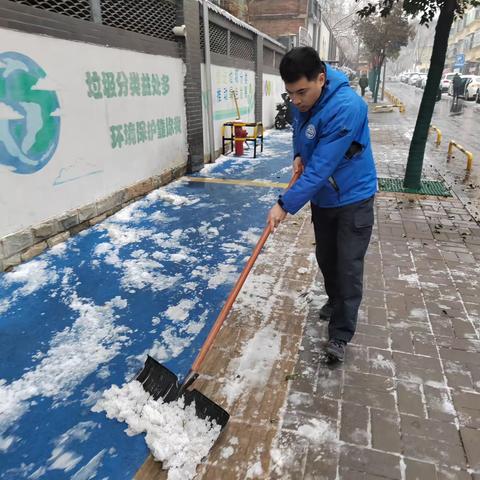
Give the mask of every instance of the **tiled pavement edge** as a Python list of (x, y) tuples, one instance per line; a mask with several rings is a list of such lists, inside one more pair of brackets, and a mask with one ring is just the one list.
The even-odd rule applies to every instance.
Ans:
[[(282, 355), (259, 384), (242, 393), (228, 408), (233, 418), (199, 471), (199, 478), (220, 480), (248, 478), (374, 480), (384, 479), (421, 480), (480, 480), (480, 267), (480, 229), (457, 198), (416, 197), (399, 194), (378, 194), (376, 201), (377, 221), (366, 261), (364, 300), (361, 307), (357, 333), (348, 348), (346, 362), (338, 368), (328, 368), (322, 361), (322, 346), (326, 338), (326, 324), (318, 320), (318, 309), (324, 299), (321, 278), (314, 279), (316, 268), (313, 255), (313, 237), (307, 210), (290, 220), (273, 238), (253, 272), (251, 282), (208, 358), (199, 388), (210, 397), (226, 405), (225, 384), (245, 341), (251, 339), (262, 329), (280, 337)], [(380, 172), (402, 174), (402, 146), (394, 144), (389, 133), (402, 136), (398, 126), (382, 124), (372, 124), (372, 135)], [(137, 478), (165, 478), (151, 462), (147, 462)], [(435, 177), (435, 171), (429, 170), (428, 177)]]

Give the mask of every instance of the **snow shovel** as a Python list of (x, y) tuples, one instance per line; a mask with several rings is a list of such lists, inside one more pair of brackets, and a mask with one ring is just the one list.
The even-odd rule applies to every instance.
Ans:
[[(228, 422), (230, 415), (224, 409), (197, 390), (187, 390), (199, 376), (198, 371), (202, 363), (232, 307), (246, 279), (268, 238), (271, 232), (270, 228), (267, 224), (241, 274), (229, 295), (209, 334), (184, 381), (180, 382), (175, 374), (170, 370), (150, 356), (148, 356), (143, 368), (137, 375), (136, 380), (142, 383), (143, 389), (150, 394), (156, 400), (161, 397), (164, 402), (174, 401), (183, 395), (186, 406), (194, 402), (197, 417), (204, 419), (208, 418), (213, 420), (223, 428)], [(299, 178), (300, 173), (295, 173), (289, 183), (288, 188)]]

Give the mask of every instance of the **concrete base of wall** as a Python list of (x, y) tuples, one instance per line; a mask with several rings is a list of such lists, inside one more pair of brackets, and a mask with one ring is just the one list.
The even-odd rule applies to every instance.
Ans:
[(102, 221), (136, 200), (154, 190), (169, 183), (185, 174), (187, 170), (187, 163), (180, 166), (116, 192), (95, 202), (65, 213), (61, 216), (4, 237), (0, 239), (0, 271), (9, 271), (15, 266), (29, 260), (50, 248), (62, 242), (84, 230)]

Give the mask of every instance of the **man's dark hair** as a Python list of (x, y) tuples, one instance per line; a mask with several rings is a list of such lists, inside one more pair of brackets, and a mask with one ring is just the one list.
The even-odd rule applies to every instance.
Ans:
[(316, 50), (311, 47), (296, 47), (291, 50), (282, 58), (279, 69), (281, 77), (285, 83), (293, 83), (304, 77), (311, 81), (317, 78), (320, 73), (324, 73), (326, 69), (324, 62), (320, 59)]

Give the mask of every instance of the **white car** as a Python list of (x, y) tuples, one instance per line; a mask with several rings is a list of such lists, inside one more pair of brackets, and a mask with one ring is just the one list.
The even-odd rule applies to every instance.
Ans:
[(414, 85), (419, 88), (424, 88), (428, 74), (426, 73), (419, 73), (415, 82)]
[(465, 99), (468, 100), (478, 99), (478, 96), (480, 96), (480, 76), (470, 76), (472, 77), (468, 79), (466, 83), (465, 92)]
[(409, 76), (408, 80), (408, 84), (411, 85), (415, 85), (416, 82), (419, 77), (419, 74), (415, 73), (413, 73)]
[(441, 85), (442, 92), (448, 92), (451, 84), (451, 82), (455, 74), (456, 73), (449, 73), (445, 75), (444, 76), (441, 81), (440, 85)]

